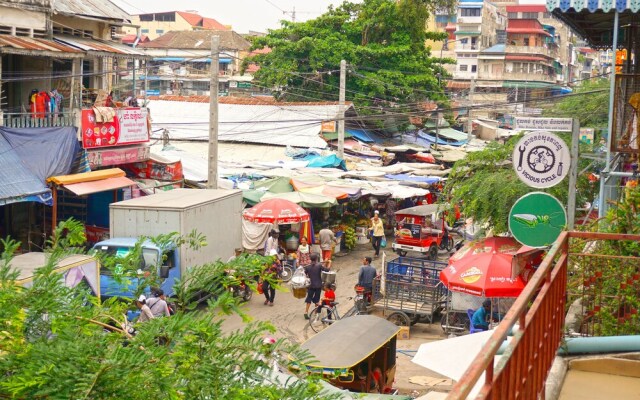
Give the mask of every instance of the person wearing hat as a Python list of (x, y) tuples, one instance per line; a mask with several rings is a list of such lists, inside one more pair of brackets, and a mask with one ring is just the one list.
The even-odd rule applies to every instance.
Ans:
[(279, 231), (276, 230), (272, 228), (269, 234), (269, 238), (266, 241), (264, 249), (264, 254), (265, 256), (270, 255), (274, 250), (277, 254), (279, 247)]
[(372, 238), (372, 245), (375, 252), (374, 256), (379, 258), (379, 253), (382, 240), (384, 236), (384, 227), (382, 219), (379, 216), (379, 211), (375, 209), (373, 218), (371, 218), (371, 225), (370, 229)]
[(139, 323), (145, 322), (154, 318), (153, 314), (146, 302), (147, 301), (146, 296), (142, 295), (140, 295), (138, 299), (136, 301), (136, 305), (140, 310), (140, 315), (137, 320), (138, 324)]
[(488, 299), (483, 302), (481, 307), (476, 310), (473, 315), (471, 321), (473, 325), (476, 330), (481, 330), (486, 331), (489, 327), (489, 322), (491, 314), (490, 312), (491, 308), (491, 300)]

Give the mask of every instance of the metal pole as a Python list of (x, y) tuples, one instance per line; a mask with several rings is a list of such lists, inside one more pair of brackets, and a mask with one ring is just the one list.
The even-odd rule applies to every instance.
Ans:
[(600, 188), (598, 204), (598, 214), (599, 218), (603, 218), (607, 210), (605, 202), (605, 181), (607, 180), (610, 169), (611, 157), (611, 147), (613, 132), (612, 133), (613, 125), (614, 93), (615, 91), (615, 61), (615, 55), (618, 45), (619, 14), (616, 8), (614, 18), (613, 39), (612, 50), (613, 48), (612, 66), (610, 76), (610, 83), (608, 121), (608, 131), (606, 151), (606, 162), (604, 170), (601, 172), (600, 181)]
[(338, 157), (342, 159), (344, 158), (344, 149), (345, 111), (345, 102), (346, 80), (346, 61), (341, 59), (340, 66), (340, 73), (339, 96), (339, 118), (338, 125)]
[(145, 59), (144, 64), (145, 71), (144, 80), (144, 106), (146, 109), (147, 105), (147, 101), (148, 81), (148, 63)]
[(568, 197), (567, 212), (568, 216), (567, 225), (567, 230), (573, 230), (575, 222), (576, 202), (576, 192), (577, 176), (579, 157), (579, 139), (580, 127), (579, 120), (574, 118), (572, 125), (571, 151), (570, 152), (571, 158), (569, 174), (569, 186)]
[(439, 132), (440, 113), (441, 112), (436, 112), (436, 138), (434, 148), (434, 150), (438, 151)]
[(467, 129), (468, 135), (468, 141), (470, 142), (472, 139), (472, 133), (473, 125), (472, 116), (473, 98), (475, 91), (475, 79), (472, 78), (471, 81), (470, 86), (470, 90), (468, 100), (469, 104), (468, 113), (468, 119), (467, 123), (468, 125)]
[(212, 36), (211, 40), (210, 93), (210, 111), (209, 134), (208, 163), (208, 177), (207, 188), (212, 189), (217, 189), (218, 171), (218, 89), (219, 85), (218, 81), (219, 69), (219, 36)]

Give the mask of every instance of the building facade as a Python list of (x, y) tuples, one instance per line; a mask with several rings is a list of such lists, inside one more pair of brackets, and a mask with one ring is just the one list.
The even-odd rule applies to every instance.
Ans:
[[(200, 16), (196, 11), (167, 11), (169, 12), (152, 13), (133, 15), (130, 21), (135, 25), (140, 26), (140, 32), (151, 40), (153, 40), (171, 31), (183, 31), (214, 30), (218, 31), (225, 30), (230, 30), (231, 26), (225, 25), (212, 18), (204, 17)], [(128, 34), (132, 34), (136, 33), (134, 28), (129, 28), (124, 31)]]

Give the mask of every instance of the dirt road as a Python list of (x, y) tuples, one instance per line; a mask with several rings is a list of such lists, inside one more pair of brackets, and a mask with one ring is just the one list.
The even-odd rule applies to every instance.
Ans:
[[(308, 326), (303, 314), (305, 309), (304, 299), (296, 299), (290, 291), (287, 285), (283, 285), (282, 290), (277, 292), (273, 307), (264, 305), (264, 296), (254, 292), (253, 298), (244, 306), (247, 313), (256, 321), (269, 321), (277, 328), (275, 336), (279, 338), (286, 338), (296, 343), (301, 343), (315, 334)], [(407, 340), (399, 340), (397, 346), (397, 361), (396, 386), (404, 393), (423, 394), (435, 389), (408, 382), (411, 377), (441, 377), (440, 375), (414, 364), (410, 361), (414, 351), (423, 343), (445, 338), (439, 323), (430, 324), (418, 324), (411, 327), (411, 338)], [(353, 306), (353, 301), (347, 298), (354, 295), (353, 288), (356, 283), (359, 269), (365, 256), (374, 256), (370, 245), (359, 245), (355, 250), (346, 255), (338, 255), (333, 259), (332, 268), (337, 274), (337, 282), (336, 297), (340, 314), (343, 314)], [(232, 316), (227, 318), (223, 326), (226, 331), (241, 330), (244, 324), (239, 316)], [(372, 264), (379, 272), (382, 268), (381, 262), (382, 258), (374, 259)], [(392, 259), (398, 257), (388, 249), (387, 257)], [(373, 313), (382, 317), (382, 309), (376, 309)], [(443, 386), (436, 389), (440, 391), (447, 391), (450, 386)], [(447, 255), (443, 253), (442, 258), (446, 260)]]

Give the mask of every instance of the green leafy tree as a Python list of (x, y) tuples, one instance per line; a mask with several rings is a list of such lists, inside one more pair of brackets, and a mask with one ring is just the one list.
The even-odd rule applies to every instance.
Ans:
[(609, 79), (595, 79), (585, 81), (580, 84), (575, 91), (575, 95), (568, 96), (549, 106), (544, 111), (544, 116), (549, 117), (578, 118), (581, 127), (587, 127), (600, 128), (607, 127), (609, 98)]
[[(0, 256), (0, 396), (4, 398), (27, 399), (146, 399), (153, 398), (178, 399), (296, 399), (332, 398), (321, 392), (321, 387), (313, 377), (290, 381), (286, 387), (276, 381), (272, 364), (277, 360), (286, 368), (288, 355), (307, 359), (296, 347), (282, 340), (273, 345), (263, 344), (264, 333), (274, 332), (274, 327), (267, 323), (248, 324), (245, 330), (226, 333), (220, 328), (224, 316), (211, 311), (226, 311), (233, 300), (225, 285), (235, 282), (224, 272), (229, 266), (223, 263), (214, 263), (207, 267), (206, 272), (220, 276), (220, 285), (212, 285), (213, 294), (206, 310), (187, 312), (179, 311), (171, 317), (154, 319), (136, 326), (137, 333), (133, 336), (122, 317), (128, 303), (112, 301), (102, 302), (81, 285), (71, 288), (66, 286), (54, 270), (57, 263), (69, 253), (67, 247), (81, 244), (70, 240), (65, 246), (59, 238), (46, 251), (46, 265), (37, 270), (32, 286), (24, 287), (16, 284), (17, 273), (10, 266), (19, 245), (9, 238), (1, 243), (4, 250)], [(263, 269), (265, 258), (250, 261), (247, 266), (239, 262), (233, 266), (239, 273), (251, 276)]]
[(349, 66), (346, 97), (357, 106), (365, 107), (360, 112), (378, 113), (386, 107), (393, 106), (396, 111), (410, 108), (405, 105), (430, 99), (444, 101), (445, 97), (438, 77), (447, 75), (439, 60), (431, 57), (430, 50), (425, 44), (426, 39), (444, 40), (446, 35), (442, 33), (426, 32), (425, 27), (430, 11), (435, 7), (452, 7), (449, 0), (426, 1), (414, 0), (366, 0), (361, 3), (346, 2), (315, 19), (300, 23), (283, 21), (280, 29), (272, 30), (264, 37), (253, 39), (253, 49), (271, 48), (271, 53), (256, 55), (246, 60), (244, 64), (255, 63), (261, 67), (255, 76), (257, 83), (268, 88), (275, 88), (275, 94), (286, 100), (337, 100), (339, 84), (339, 66), (342, 59), (346, 60)]
[[(504, 145), (497, 142), (490, 142), (485, 149), (481, 151), (469, 153), (466, 158), (455, 163), (450, 174), (444, 190), (445, 196), (450, 203), (462, 203), (461, 211), (481, 225), (486, 224), (488, 229), (492, 229), (495, 234), (508, 232), (508, 215), (511, 208), (518, 198), (527, 193), (541, 190), (529, 187), (520, 180), (513, 169), (511, 158), (514, 146), (523, 135), (519, 135), (511, 139)], [(578, 178), (576, 203), (580, 205), (593, 200), (596, 187), (584, 174)], [(563, 182), (551, 188), (542, 190), (556, 197), (561, 203), (566, 204), (568, 197), (568, 177)], [(568, 145), (571, 139), (570, 135), (560, 134)], [(588, 166), (588, 161), (581, 161), (579, 169)]]

